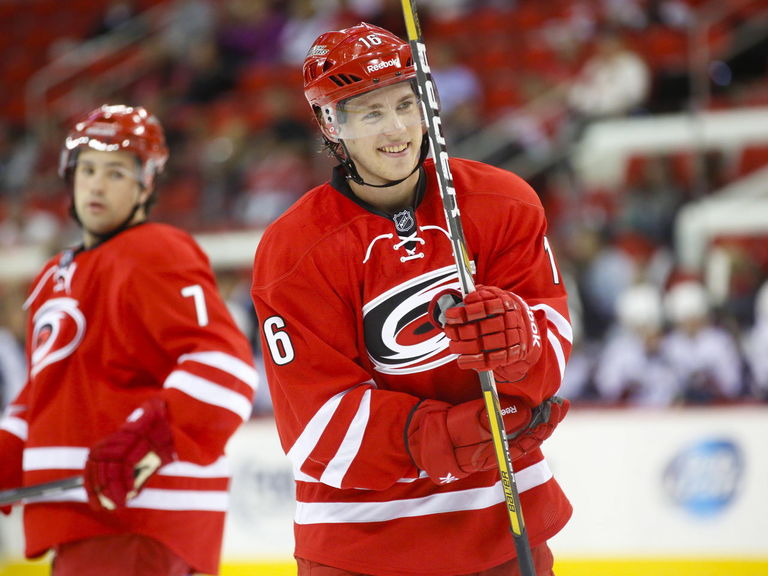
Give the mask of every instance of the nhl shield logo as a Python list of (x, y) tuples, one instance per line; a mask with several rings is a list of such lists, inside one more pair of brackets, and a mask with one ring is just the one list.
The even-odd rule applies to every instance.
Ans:
[(396, 228), (399, 233), (405, 233), (411, 230), (414, 226), (415, 222), (411, 210), (405, 209), (395, 214), (393, 218)]

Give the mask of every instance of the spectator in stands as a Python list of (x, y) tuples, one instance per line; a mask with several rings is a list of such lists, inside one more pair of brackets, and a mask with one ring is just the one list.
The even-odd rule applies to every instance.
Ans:
[(757, 293), (754, 308), (754, 323), (746, 332), (744, 339), (744, 350), (745, 360), (749, 369), (751, 389), (753, 396), (763, 400), (768, 400), (768, 282), (764, 282)]
[(648, 99), (650, 91), (651, 72), (647, 63), (635, 52), (627, 47), (620, 33), (613, 30), (606, 30), (598, 36), (594, 55), (585, 62), (567, 94), (567, 101), (571, 115), (571, 129), (575, 131), (574, 136), (578, 137), (581, 130), (587, 123), (600, 119), (626, 116), (639, 111)]
[(340, 15), (338, 3), (334, 0), (287, 0), (287, 20), (285, 26), (281, 31), (279, 45), (279, 56), (281, 61), (288, 65), (299, 66), (303, 61), (313, 41), (319, 34), (340, 24), (339, 19)]
[(481, 121), (481, 114), (480, 107), (483, 101), (483, 87), (474, 69), (461, 62), (458, 57), (457, 49), (453, 44), (444, 41), (434, 43), (429, 55), (431, 72), (440, 98), (441, 118), (446, 135), (451, 141), (456, 142), (477, 131)]
[(91, 37), (96, 37), (114, 32), (127, 24), (139, 14), (135, 0), (110, 0), (103, 9), (102, 16), (91, 33)]
[(239, 165), (238, 193), (231, 220), (254, 227), (264, 227), (281, 214), (311, 186), (312, 180), (311, 157), (313, 139), (307, 123), (299, 121), (293, 112), (291, 96), (282, 86), (269, 86), (263, 90), (259, 104), (268, 121), (260, 134), (247, 140)]
[(172, 0), (164, 17), (163, 43), (168, 53), (182, 65), (187, 56), (189, 51), (202, 41), (208, 41), (214, 37), (218, 17), (218, 13), (211, 0)]
[(672, 246), (674, 222), (677, 211), (683, 202), (685, 192), (675, 176), (672, 166), (672, 158), (667, 155), (651, 155), (635, 160), (639, 165), (639, 174), (628, 183), (625, 193), (620, 194), (620, 206), (616, 225), (625, 231), (639, 234), (647, 240), (658, 246)]
[(250, 146), (245, 156), (253, 162), (245, 170), (242, 180), (243, 187), (235, 203), (233, 218), (242, 223), (252, 227), (264, 228), (281, 214), (307, 190), (308, 173), (306, 156), (303, 152), (303, 143), (298, 140), (275, 137), (267, 137)]
[(596, 398), (596, 392), (594, 388), (594, 371), (599, 347), (597, 343), (586, 338), (584, 332), (582, 306), (577, 283), (566, 268), (561, 267), (561, 274), (568, 293), (568, 304), (573, 336), (573, 344), (570, 357), (565, 369), (561, 386), (557, 394), (567, 398), (572, 402), (594, 402)]
[(175, 64), (173, 77), (180, 93), (180, 99), (182, 103), (198, 104), (212, 104), (223, 95), (235, 87), (236, 79), (227, 69), (219, 45), (213, 39), (204, 37), (200, 41), (190, 46), (184, 59), (179, 61)]
[(579, 264), (578, 278), (582, 303), (584, 307), (584, 326), (589, 338), (602, 338), (615, 319), (616, 304), (620, 295), (643, 275), (637, 261), (623, 243), (619, 243), (610, 229), (597, 229), (591, 225), (582, 227), (575, 235), (574, 242), (578, 245), (574, 249), (582, 252), (576, 256), (583, 259)]
[(686, 280), (673, 285), (664, 296), (664, 306), (671, 329), (662, 342), (664, 353), (681, 380), (681, 402), (688, 404), (710, 404), (738, 399), (742, 392), (742, 358), (733, 335), (713, 321), (709, 294), (701, 282)]
[(218, 46), (222, 56), (221, 61), (227, 72), (234, 81), (247, 66), (274, 63), (279, 55), (276, 48), (285, 23), (284, 15), (275, 0), (227, 0), (224, 6), (220, 7), (221, 21), (217, 33)]
[(667, 406), (673, 403), (679, 394), (679, 378), (665, 357), (661, 346), (663, 334), (662, 300), (659, 289), (651, 284), (637, 284), (625, 290), (618, 299), (616, 309), (617, 323), (606, 337), (605, 345), (597, 365), (595, 376), (595, 385), (602, 399), (612, 403), (643, 406)]

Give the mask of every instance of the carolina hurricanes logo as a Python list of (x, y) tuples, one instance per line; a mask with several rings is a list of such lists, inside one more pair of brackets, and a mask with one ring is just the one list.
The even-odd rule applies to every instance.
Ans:
[(429, 303), (435, 295), (449, 288), (460, 289), (455, 266), (449, 266), (420, 276), (387, 291), (363, 307), (365, 338), (369, 356), (378, 372), (390, 374), (408, 374), (429, 370), (452, 361), (456, 357), (448, 353), (448, 340), (442, 331), (433, 325), (428, 316)]
[(82, 341), (86, 326), (85, 317), (79, 309), (77, 300), (69, 298), (56, 298), (48, 301), (36, 312), (33, 319), (34, 325), (31, 343), (31, 376), (34, 376), (47, 366), (68, 357), (78, 346)]

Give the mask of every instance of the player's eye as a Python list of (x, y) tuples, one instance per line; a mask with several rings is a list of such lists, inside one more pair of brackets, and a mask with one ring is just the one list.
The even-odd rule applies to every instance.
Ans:
[(411, 110), (414, 106), (415, 105), (415, 101), (411, 99), (409, 99), (402, 102), (398, 105), (398, 111), (403, 112), (407, 112)]
[(377, 111), (371, 111), (363, 116), (363, 121), (368, 122), (373, 122), (379, 120), (382, 116), (381, 112)]
[(81, 175), (85, 175), (89, 176), (94, 174), (95, 170), (93, 166), (89, 164), (78, 164), (76, 168), (76, 172)]

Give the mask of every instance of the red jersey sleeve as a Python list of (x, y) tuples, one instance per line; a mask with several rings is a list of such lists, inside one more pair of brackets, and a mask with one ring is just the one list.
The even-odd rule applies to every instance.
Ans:
[(125, 329), (134, 331), (134, 338), (125, 341), (140, 348), (137, 352), (148, 360), (147, 365), (160, 371), (152, 377), (163, 384), (163, 394), (167, 400), (174, 430), (176, 450), (180, 459), (207, 465), (220, 457), (229, 438), (241, 423), (250, 416), (257, 380), (250, 344), (236, 326), (219, 294), (214, 277), (205, 255), (187, 234), (169, 228), (167, 234), (176, 235), (166, 240), (153, 238), (153, 245), (135, 246), (135, 264), (126, 276), (127, 288), (121, 292), (124, 296), (121, 306)]
[[(551, 246), (546, 236), (547, 226), (544, 210), (536, 193), (525, 181), (510, 173), (484, 166), (482, 176), (473, 174), (473, 164), (469, 164), (467, 172), (458, 172), (463, 176), (483, 182), (484, 191), (470, 193), (462, 197), (462, 214), (468, 247), (477, 265), (476, 283), (497, 286), (521, 296), (534, 312), (542, 342), (542, 357), (524, 379), (513, 383), (498, 383), (499, 392), (526, 398), (535, 406), (554, 394), (559, 388), (572, 344), (572, 333), (568, 310), (566, 290)], [(471, 183), (456, 184), (466, 190), (472, 190)]]

